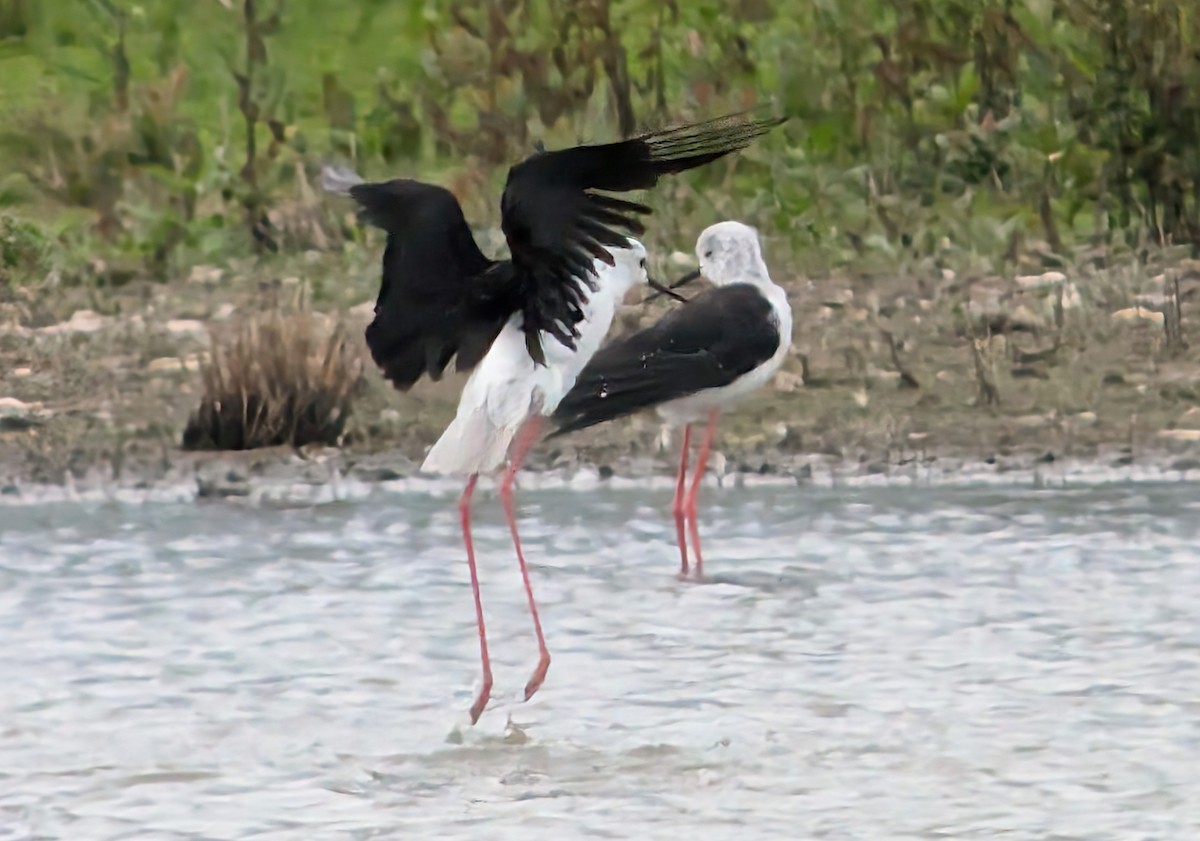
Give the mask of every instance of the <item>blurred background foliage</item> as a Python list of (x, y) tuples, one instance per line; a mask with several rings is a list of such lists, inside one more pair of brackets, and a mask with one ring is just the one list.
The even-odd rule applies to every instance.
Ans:
[(506, 167), (542, 142), (551, 148), (580, 141), (602, 142), (674, 120), (709, 117), (769, 100), (795, 119), (727, 165), (706, 168), (652, 192), (657, 215), (648, 242), (688, 250), (698, 228), (726, 214), (756, 223), (801, 271), (846, 267), (902, 269), (977, 261), (998, 268), (1026, 259), (1050, 265), (1200, 241), (1200, 9), (1190, 0), (523, 0), (0, 0), (0, 285), (31, 279), (114, 284), (133, 278), (173, 279), (198, 262), (352, 247), (359, 233), (342, 202), (324, 200), (315, 179), (322, 161), (338, 157), (369, 177), (416, 176), (451, 186), (475, 225), (494, 225)]

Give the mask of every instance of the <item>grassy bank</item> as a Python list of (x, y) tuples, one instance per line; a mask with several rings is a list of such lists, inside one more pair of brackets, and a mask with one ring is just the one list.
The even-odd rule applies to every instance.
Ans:
[(506, 165), (541, 140), (551, 146), (628, 134), (647, 125), (724, 111), (769, 99), (796, 118), (785, 132), (762, 141), (733, 167), (698, 172), (651, 196), (663, 213), (656, 230), (673, 243), (695, 220), (726, 213), (750, 217), (784, 244), (789, 262), (806, 272), (863, 264), (893, 268), (980, 260), (999, 270), (1032, 253), (1049, 260), (1085, 246), (1138, 254), (1157, 242), (1192, 243), (1200, 232), (1198, 210), (1200, 103), (1200, 18), (1184, 0), (1134, 3), (1105, 0), (874, 0), (850, 5), (789, 0), (708, 0), (676, 5), (633, 0), (526, 0), (317, 3), (66, 0), (52, 4), (5, 0), (0, 6), (2, 212), (34, 224), (5, 233), (8, 276), (52, 268), (115, 282), (134, 273), (173, 281), (192, 264), (248, 254), (336, 248), (352, 231), (311, 192), (314, 169), (325, 155), (345, 157), (367, 174), (420, 173), (455, 186), (473, 219), (491, 225)]
[[(312, 309), (344, 320), (356, 338), (377, 287), (378, 236), (356, 227), (345, 203), (320, 195), (313, 184), (321, 161), (337, 157), (369, 176), (415, 175), (451, 186), (490, 244), (506, 165), (533, 147), (612, 138), (676, 119), (706, 116), (769, 100), (796, 119), (731, 162), (686, 175), (647, 196), (657, 212), (646, 240), (659, 275), (711, 220), (728, 216), (755, 223), (797, 309), (796, 354), (774, 388), (729, 422), (722, 440), (728, 455), (751, 466), (799, 452), (827, 452), (873, 464), (957, 451), (985, 460), (1008, 451), (1067, 454), (1112, 445), (1139, 452), (1188, 448), (1200, 383), (1191, 306), (1200, 298), (1197, 266), (1200, 102), (1200, 19), (1186, 2), (901, 0), (844, 4), (779, 0), (702, 0), (674, 5), (636, 0), (350, 3), (150, 0), (136, 5), (112, 0), (0, 1), (0, 357), (0, 454), (14, 473), (56, 481), (89, 463), (173, 458), (198, 399), (210, 336), (258, 311)], [(348, 453), (392, 449), (418, 456), (451, 413), (456, 380), (396, 396), (369, 367), (341, 439)], [(576, 442), (607, 461), (658, 452), (653, 418), (639, 418), (572, 438), (543, 458), (572, 458)], [(618, 330), (659, 312), (631, 307)]]

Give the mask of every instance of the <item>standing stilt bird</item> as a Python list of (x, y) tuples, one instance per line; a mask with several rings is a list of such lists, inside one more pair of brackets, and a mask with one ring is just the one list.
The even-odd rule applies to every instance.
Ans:
[[(785, 291), (771, 280), (762, 255), (756, 230), (737, 221), (724, 221), (704, 229), (695, 245), (700, 267), (670, 286), (673, 290), (704, 276), (715, 286), (676, 308), (649, 327), (617, 340), (595, 353), (553, 415), (554, 437), (653, 407), (670, 424), (684, 426), (680, 462), (673, 507), (683, 577), (689, 572), (686, 526), (694, 549), (696, 575), (701, 578), (703, 562), (696, 519), (698, 490), (709, 456), (719, 413), (737, 404), (766, 384), (782, 364), (791, 345), (792, 315)], [(685, 486), (692, 423), (708, 418), (690, 489)]]
[(626, 290), (646, 279), (644, 248), (629, 236), (645, 232), (637, 216), (651, 213), (648, 206), (601, 194), (653, 188), (660, 177), (698, 167), (743, 148), (786, 119), (745, 113), (648, 133), (620, 142), (538, 152), (510, 169), (501, 201), (501, 227), (512, 255), (508, 260), (489, 260), (478, 248), (455, 196), (441, 187), (406, 179), (369, 184), (326, 170), (325, 188), (354, 197), (365, 220), (387, 232), (381, 288), (365, 340), (374, 360), (397, 389), (406, 392), (425, 374), (437, 381), (454, 357), (457, 370), (473, 372), (463, 392), (456, 417), (425, 459), (425, 471), (465, 475), (466, 485), (459, 504), (480, 640), (483, 684), (470, 712), (474, 724), (490, 697), (492, 678), (470, 526), (470, 504), (479, 474), (495, 471), (508, 459), (499, 492), (512, 535), (538, 640), (540, 661), (524, 692), (527, 700), (541, 686), (550, 662), (518, 535), (512, 497), (513, 480), (544, 419), (552, 413), (602, 339)]

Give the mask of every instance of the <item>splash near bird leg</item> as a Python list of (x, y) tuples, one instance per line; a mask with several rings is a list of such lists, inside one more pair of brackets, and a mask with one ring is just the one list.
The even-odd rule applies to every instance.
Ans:
[(500, 489), (500, 496), (513, 540), (533, 622), (539, 650), (539, 662), (525, 689), (525, 700), (529, 700), (543, 683), (550, 664), (550, 655), (546, 646), (537, 607), (519, 537), (513, 497), (513, 486), (516, 474), (525, 456), (537, 437), (544, 419), (541, 415), (533, 415), (522, 427), (515, 438), (510, 455), (510, 463), (504, 475)]
[(471, 722), (473, 726), (478, 720), (489, 699), (493, 683), (478, 576), (470, 528), (470, 513), (472, 496), (478, 479), (478, 474), (472, 474), (459, 501), (459, 506), (464, 543), (466, 550), (474, 599), (480, 645), (483, 681), (480, 691), (470, 710)]

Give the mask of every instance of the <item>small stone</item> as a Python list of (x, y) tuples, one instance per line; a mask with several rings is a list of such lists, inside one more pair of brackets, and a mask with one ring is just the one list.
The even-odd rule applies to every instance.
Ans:
[(1048, 425), (1052, 422), (1052, 418), (1046, 415), (1038, 415), (1026, 415), (1013, 418), (1013, 422), (1018, 426), (1024, 428), (1038, 428)]
[(16, 398), (12, 397), (0, 397), (0, 416), (6, 416), (28, 414), (41, 409), (42, 403), (27, 403)]
[(165, 328), (168, 332), (174, 335), (182, 335), (186, 334), (199, 335), (205, 335), (207, 332), (207, 327), (203, 322), (193, 319), (172, 319), (167, 321)]
[(1031, 275), (1019, 276), (1015, 278), (1016, 283), (1023, 288), (1033, 289), (1050, 286), (1055, 286), (1062, 285), (1067, 279), (1066, 275), (1058, 271), (1050, 271), (1039, 275)]
[(217, 267), (208, 265), (193, 266), (189, 274), (188, 281), (194, 283), (217, 283), (223, 276), (223, 270)]
[(1162, 438), (1175, 441), (1192, 442), (1200, 441), (1200, 429), (1169, 429), (1159, 431), (1158, 436)]
[(170, 372), (179, 371), (184, 369), (184, 364), (183, 360), (173, 357), (161, 357), (151, 360), (147, 365), (147, 371), (152, 372)]
[(42, 423), (42, 403), (27, 403), (12, 397), (2, 397), (0, 401), (0, 431), (24, 431)]
[(1164, 317), (1163, 313), (1157, 312), (1139, 306), (1137, 307), (1126, 308), (1113, 312), (1111, 317), (1115, 320), (1124, 321), (1147, 320), (1161, 325), (1164, 321)]
[(79, 310), (74, 313), (68, 321), (41, 328), (38, 332), (47, 335), (54, 335), (68, 333), (90, 333), (100, 330), (108, 320), (91, 310)]

